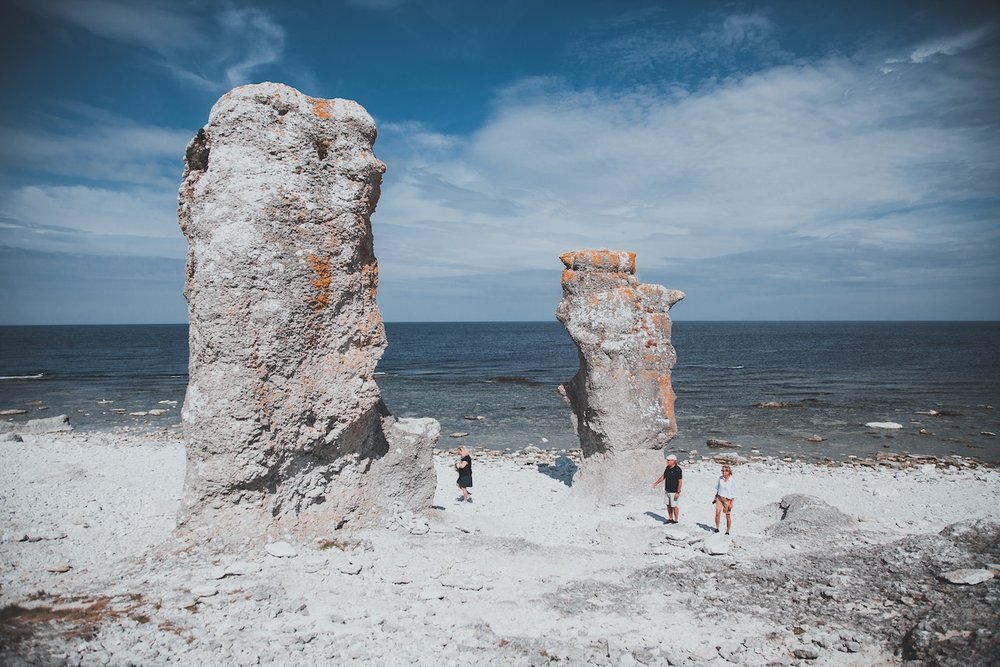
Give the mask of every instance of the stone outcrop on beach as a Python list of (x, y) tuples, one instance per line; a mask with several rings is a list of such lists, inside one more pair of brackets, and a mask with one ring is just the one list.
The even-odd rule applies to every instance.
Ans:
[(67, 415), (59, 415), (53, 417), (29, 420), (25, 422), (12, 422), (0, 421), (0, 433), (10, 433), (20, 435), (34, 435), (69, 431), (74, 430)]
[(395, 420), (385, 409), (372, 374), (387, 344), (376, 300), (378, 274), (370, 218), (378, 201), (384, 164), (372, 152), (377, 130), (370, 115), (354, 101), (315, 99), (281, 84), (266, 83), (235, 88), (221, 98), (187, 149), (179, 200), (179, 223), (189, 243), (185, 291), (190, 323), (190, 378), (183, 411), (188, 453), (184, 520), (219, 514), (235, 524), (246, 521), (248, 532), (261, 536), (261, 523), (279, 530), (319, 532), (399, 506), (429, 507), (435, 485), (431, 451), (440, 431), (435, 420)]
[(685, 295), (658, 285), (639, 283), (635, 275), (635, 253), (605, 250), (583, 250), (564, 254), (560, 258), (565, 266), (562, 277), (563, 296), (556, 310), (556, 317), (566, 328), (578, 349), (581, 367), (572, 380), (560, 387), (572, 409), (574, 426), (579, 437), (584, 457), (633, 450), (660, 449), (677, 434), (674, 410), (674, 394), (671, 384), (671, 371), (676, 361), (676, 354), (671, 342), (671, 321), (667, 311)]

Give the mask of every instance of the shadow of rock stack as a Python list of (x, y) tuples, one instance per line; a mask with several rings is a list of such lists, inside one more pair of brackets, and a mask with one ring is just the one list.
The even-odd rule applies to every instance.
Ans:
[(189, 383), (183, 411), (188, 460), (181, 528), (217, 542), (259, 542), (285, 533), (300, 537), (324, 535), (350, 521), (355, 525), (388, 513), (429, 508), (435, 487), (432, 451), (440, 430), (435, 419), (394, 419), (385, 408), (372, 374), (387, 344), (376, 300), (378, 274), (370, 218), (378, 201), (384, 164), (372, 153), (377, 127), (364, 108), (351, 100), (310, 98), (285, 85), (265, 83), (234, 88), (216, 103), (206, 124), (188, 146), (179, 198), (179, 223), (188, 241), (185, 294), (188, 302), (190, 331)]
[(564, 325), (579, 350), (580, 368), (576, 375), (560, 388), (571, 408), (574, 427), (580, 440), (583, 458), (578, 484), (586, 491), (609, 497), (651, 474), (650, 481), (659, 474), (659, 464), (649, 451), (662, 449), (677, 433), (671, 375), (677, 357), (671, 342), (670, 308), (684, 297), (684, 293), (653, 284), (641, 284), (636, 277), (635, 253), (602, 249), (568, 252), (560, 257), (565, 267), (562, 277), (563, 296), (556, 310), (556, 318)]

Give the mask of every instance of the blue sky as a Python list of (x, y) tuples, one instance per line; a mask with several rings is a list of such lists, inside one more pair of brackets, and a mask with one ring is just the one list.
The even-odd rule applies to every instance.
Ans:
[(380, 128), (375, 152), (389, 167), (373, 225), (381, 272), (379, 304), (386, 320), (550, 320), (559, 299), (560, 253), (589, 246), (636, 250), (640, 279), (687, 292), (673, 318), (694, 320), (1000, 319), (1000, 12), (981, 2), (724, 2), (385, 0), (273, 3), (100, 0), (9, 0), (3, 4), (0, 127), (0, 324), (183, 322), (187, 311), (181, 295), (185, 244), (175, 218), (183, 151), (219, 96), (235, 85), (268, 80), (287, 83), (312, 96), (354, 98), (369, 110)]

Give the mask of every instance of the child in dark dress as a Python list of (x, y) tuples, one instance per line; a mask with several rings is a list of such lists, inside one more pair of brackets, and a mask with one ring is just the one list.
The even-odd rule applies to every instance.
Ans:
[(473, 485), (472, 476), (472, 460), (469, 451), (464, 447), (459, 447), (457, 453), (460, 458), (456, 463), (455, 467), (458, 472), (457, 484), (463, 495), (459, 502), (472, 502), (471, 494), (469, 490)]

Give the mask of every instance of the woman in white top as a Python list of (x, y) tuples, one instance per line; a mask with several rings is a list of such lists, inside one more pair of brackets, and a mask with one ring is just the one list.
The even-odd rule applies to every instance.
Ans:
[(735, 497), (735, 483), (732, 477), (731, 469), (729, 465), (723, 465), (721, 471), (721, 475), (716, 484), (715, 507), (715, 532), (718, 533), (720, 524), (720, 515), (724, 512), (726, 519), (726, 536), (730, 533), (732, 521), (731, 516), (731, 512)]

